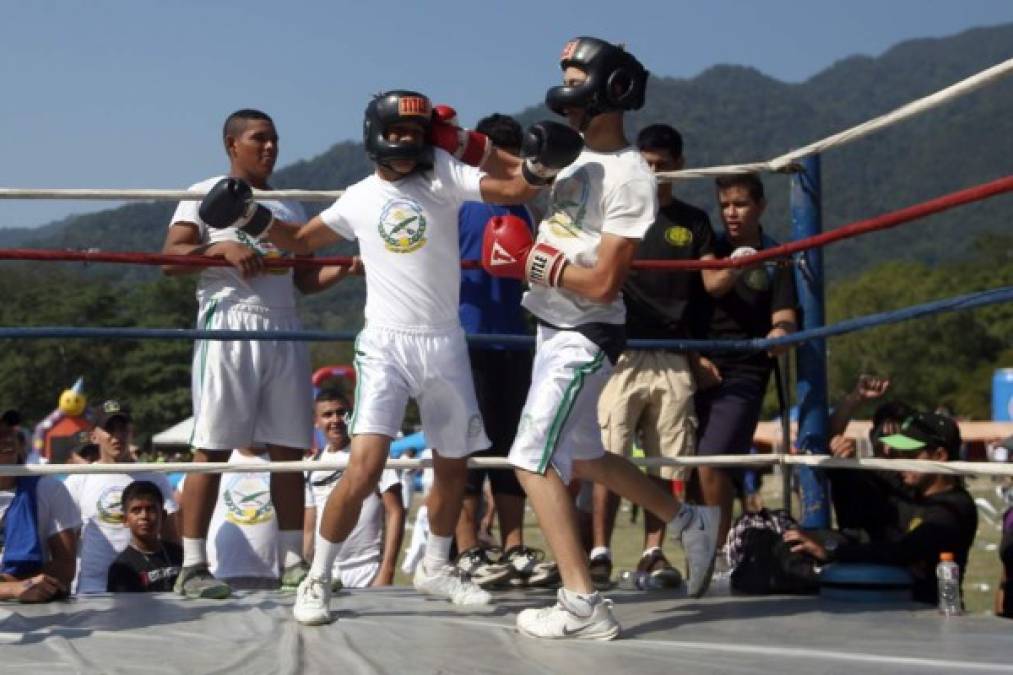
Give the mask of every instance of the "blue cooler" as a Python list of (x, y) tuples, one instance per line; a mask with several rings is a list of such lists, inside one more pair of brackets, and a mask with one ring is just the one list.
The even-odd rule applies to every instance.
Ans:
[(902, 567), (860, 563), (833, 563), (824, 567), (820, 574), (820, 596), (824, 599), (865, 603), (897, 602), (906, 603), (911, 602), (913, 579), (908, 570)]

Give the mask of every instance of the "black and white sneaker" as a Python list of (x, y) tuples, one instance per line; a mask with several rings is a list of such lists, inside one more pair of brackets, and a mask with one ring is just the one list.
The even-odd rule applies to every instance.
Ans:
[(507, 564), (492, 561), (489, 557), (487, 551), (480, 547), (474, 547), (460, 554), (456, 562), (457, 568), (468, 575), (472, 583), (482, 588), (486, 588), (503, 583), (513, 575), (513, 568)]
[(560, 576), (556, 562), (546, 561), (544, 551), (522, 545), (509, 548), (503, 555), (503, 561), (513, 569), (514, 574), (507, 582), (512, 586), (547, 587), (559, 584)]

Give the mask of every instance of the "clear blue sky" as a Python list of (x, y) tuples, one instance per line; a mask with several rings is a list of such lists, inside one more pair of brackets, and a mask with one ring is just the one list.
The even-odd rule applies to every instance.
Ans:
[[(3, 2), (0, 119), (0, 187), (181, 187), (225, 169), (219, 137), (223, 117), (238, 107), (260, 107), (275, 117), (282, 139), (280, 166), (319, 154), (336, 141), (359, 138), (362, 111), (370, 94), (385, 88), (412, 87), (457, 107), (465, 124), (491, 111), (515, 112), (538, 101), (558, 78), (556, 59), (563, 43), (572, 35), (589, 34), (627, 44), (654, 74), (688, 78), (717, 63), (747, 64), (784, 81), (801, 82), (839, 59), (856, 54), (877, 55), (904, 39), (950, 35), (971, 27), (1013, 22), (1013, 2), (991, 0), (862, 0), (813, 2), (708, 0), (693, 3), (676, 0), (465, 2), (264, 2), (260, 0), (190, 0), (171, 2), (144, 0), (66, 0), (58, 2), (17, 2)], [(0, 227), (38, 225), (70, 213), (108, 207), (105, 203), (0, 201)]]

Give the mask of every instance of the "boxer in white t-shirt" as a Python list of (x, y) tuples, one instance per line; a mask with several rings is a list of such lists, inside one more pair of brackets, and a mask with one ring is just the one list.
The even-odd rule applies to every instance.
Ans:
[[(392, 584), (403, 537), (406, 513), (401, 494), (401, 479), (396, 470), (384, 469), (375, 491), (364, 500), (358, 522), (344, 541), (333, 567), (333, 578), (346, 588), (358, 588), (370, 586), (388, 586)], [(349, 400), (340, 391), (323, 389), (315, 398), (315, 426), (324, 436), (327, 445), (313, 458), (319, 460), (348, 459), (350, 440), (346, 421), (352, 410)], [(307, 482), (313, 498), (306, 508), (312, 508), (317, 527), (330, 494), (344, 475), (344, 471), (328, 469), (308, 472)]]
[(594, 590), (579, 532), (577, 516), (567, 488), (572, 477), (595, 482), (642, 505), (669, 524), (669, 531), (682, 539), (689, 567), (688, 589), (695, 598), (703, 593), (710, 580), (716, 543), (717, 509), (681, 504), (622, 456), (604, 452), (597, 416), (598, 397), (625, 343), (625, 308), (620, 292), (640, 239), (654, 222), (658, 206), (656, 180), (637, 149), (625, 139), (623, 112), (642, 107), (648, 73), (636, 59), (622, 48), (595, 38), (579, 37), (566, 44), (561, 59), (564, 85), (550, 89), (545, 102), (584, 135), (585, 151), (556, 177), (549, 206), (533, 242), (527, 226), (511, 215), (493, 219), (486, 228), (482, 265), (492, 274), (526, 279), (532, 285), (521, 302), (539, 321), (532, 381), (510, 457), (556, 558), (563, 583), (556, 606), (521, 611), (516, 621), (519, 631), (531, 637), (608, 640), (619, 636), (620, 627), (611, 611), (611, 603)]
[[(195, 343), (192, 373), (194, 431), (191, 441), (195, 461), (226, 461), (235, 448), (266, 447), (272, 461), (300, 461), (312, 438), (310, 363), (305, 343), (290, 341), (226, 341), (204, 340)], [(163, 252), (226, 259), (232, 267), (164, 266), (166, 274), (200, 273), (198, 292), (198, 329), (297, 330), (301, 328), (295, 305), (295, 289), (303, 293), (319, 292), (342, 279), (349, 270), (339, 267), (265, 268), (264, 259), (291, 256), (285, 249), (257, 240), (236, 229), (211, 229), (200, 217), (198, 201), (181, 201), (172, 218)], [(175, 589), (186, 597), (225, 598), (230, 592), (228, 585), (214, 578), (208, 570), (206, 538), (220, 483), (219, 474), (193, 474), (185, 483), (182, 526), (184, 561)], [(271, 117), (260, 111), (245, 109), (228, 116), (223, 129), (224, 144), (230, 163), (229, 174), (261, 190), (267, 190), (278, 152), (278, 135)], [(302, 558), (303, 492), (302, 473), (271, 473), (271, 494), (278, 516), (283, 587), (296, 587), (309, 568)], [(263, 199), (262, 205), (280, 219), (298, 221), (306, 220), (300, 203)], [(193, 191), (206, 191), (223, 179), (220, 175), (190, 186)]]
[(249, 186), (234, 180), (222, 181), (212, 189), (201, 206), (201, 216), (211, 226), (231, 228), (302, 255), (344, 240), (358, 240), (367, 283), (366, 325), (355, 342), (357, 381), (351, 431), (353, 437), (348, 470), (329, 498), (321, 518), (312, 568), (298, 592), (293, 615), (304, 625), (329, 622), (330, 574), (341, 545), (358, 521), (361, 504), (375, 490), (387, 459), (390, 442), (399, 430), (409, 396), (417, 399), (427, 440), (434, 446), (435, 483), (428, 502), (431, 532), (424, 561), (415, 569), (415, 588), (464, 605), (489, 603), (489, 594), (458, 574), (448, 556), (465, 486), (467, 454), (489, 446), (475, 398), (464, 336), (458, 317), (460, 273), (456, 212), (465, 201), (526, 202), (578, 153), (582, 144), (578, 134), (563, 125), (545, 121), (527, 130), (521, 160), (494, 149), (485, 136), (456, 128), (444, 121), (453, 111), (434, 111), (427, 96), (399, 89), (378, 95), (366, 106), (364, 140), (367, 153), (376, 164), (376, 173), (349, 187), (333, 205), (303, 226), (280, 222), (253, 201)]

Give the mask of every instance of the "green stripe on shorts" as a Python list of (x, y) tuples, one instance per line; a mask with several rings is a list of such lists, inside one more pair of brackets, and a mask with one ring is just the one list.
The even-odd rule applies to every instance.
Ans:
[(353, 361), (356, 373), (355, 385), (352, 414), (348, 424), (349, 436), (354, 432), (354, 427), (359, 407), (359, 402), (361, 379), (359, 375), (362, 371), (360, 364), (359, 357), (362, 353), (359, 349), (359, 341), (362, 333), (360, 332), (355, 339), (353, 348), (354, 356)]
[(556, 448), (562, 430), (570, 414), (583, 386), (586, 377), (593, 374), (601, 368), (605, 354), (600, 351), (594, 360), (577, 368), (574, 376), (569, 383), (551, 424), (542, 456), (537, 469), (538, 473), (544, 474), (547, 469)]

